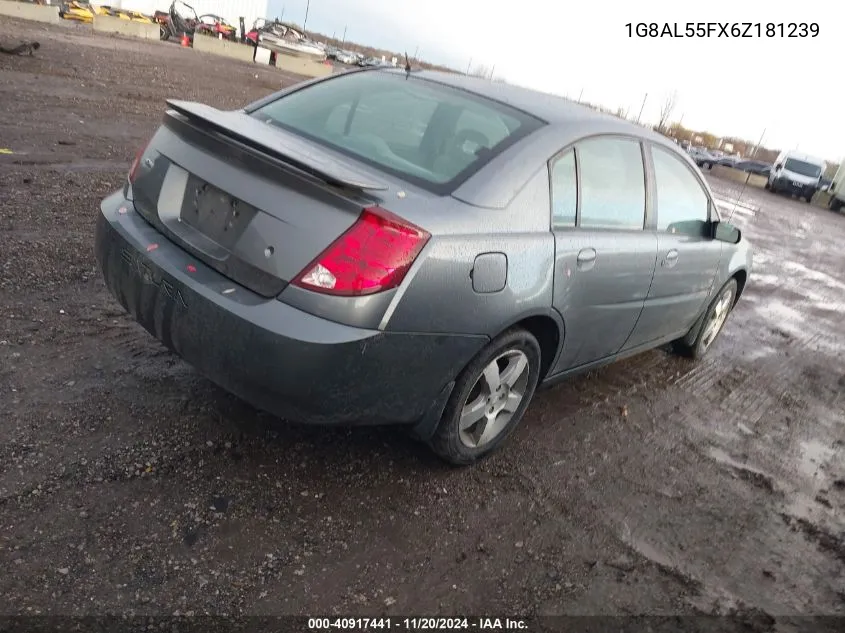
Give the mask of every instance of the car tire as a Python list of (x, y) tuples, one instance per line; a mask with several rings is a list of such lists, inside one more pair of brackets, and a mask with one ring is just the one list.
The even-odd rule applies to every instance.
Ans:
[(491, 454), (503, 443), (519, 424), (535, 392), (539, 379), (541, 352), (537, 339), (529, 332), (521, 328), (512, 328), (494, 339), (475, 357), (459, 375), (440, 421), (429, 443), (435, 454), (452, 465), (463, 466), (471, 464)]
[(837, 198), (835, 196), (831, 196), (830, 201), (829, 199), (828, 205), (829, 209), (835, 212), (839, 212), (842, 206), (842, 202)]
[[(735, 278), (731, 278), (722, 287), (710, 304), (702, 317), (696, 324), (688, 335), (674, 343), (675, 351), (684, 356), (697, 360), (701, 358), (707, 353), (722, 330), (736, 302), (738, 288), (738, 284)], [(690, 341), (694, 331), (694, 337)]]

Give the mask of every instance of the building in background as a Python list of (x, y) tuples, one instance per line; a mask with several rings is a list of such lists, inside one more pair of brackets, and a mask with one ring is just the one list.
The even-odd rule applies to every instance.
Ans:
[[(239, 23), (239, 18), (243, 17), (246, 30), (251, 28), (256, 19), (272, 17), (268, 15), (268, 0), (186, 0), (186, 4), (194, 8), (198, 16), (211, 14), (219, 16), (238, 29)], [(157, 11), (168, 11), (172, 0), (113, 0), (107, 4), (114, 8), (138, 11), (151, 16)]]

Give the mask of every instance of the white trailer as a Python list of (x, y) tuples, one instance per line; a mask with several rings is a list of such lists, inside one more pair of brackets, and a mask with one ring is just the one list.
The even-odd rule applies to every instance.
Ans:
[(838, 211), (845, 205), (845, 159), (840, 164), (834, 177), (830, 190), (831, 199), (830, 197), (829, 207), (833, 210)]

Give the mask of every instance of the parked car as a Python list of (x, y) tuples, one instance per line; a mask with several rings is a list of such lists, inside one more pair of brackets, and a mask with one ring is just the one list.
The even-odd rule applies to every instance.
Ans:
[(768, 176), (771, 169), (771, 165), (762, 161), (752, 160), (741, 160), (735, 163), (733, 167), (742, 171), (764, 176)]
[(386, 64), (380, 58), (372, 57), (361, 57), (358, 62), (358, 65), (362, 67), (378, 67)]
[(454, 74), (374, 68), (338, 74), (278, 92), (240, 110), (225, 111), (194, 102), (169, 100), (163, 123), (136, 155), (124, 187), (101, 202), (96, 231), (96, 255), (110, 292), (143, 327), (212, 380), (256, 406), (292, 421), (323, 424), (392, 423), (404, 425), (448, 462), (467, 465), (495, 450), (517, 427), (538, 387), (667, 343), (697, 359), (709, 351), (744, 289), (752, 261), (748, 241), (720, 216), (709, 186), (687, 154), (660, 134), (573, 103), (519, 87)]
[(338, 51), (335, 56), (335, 59), (339, 62), (348, 65), (353, 65), (357, 64), (359, 58), (356, 54), (346, 51)]
[(703, 168), (712, 169), (712, 166), (722, 157), (714, 154), (706, 148), (699, 147), (697, 148), (693, 148), (689, 153), (696, 165)]
[(729, 167), (735, 167), (737, 163), (741, 160), (738, 156), (732, 155), (724, 155), (715, 159), (714, 164)]

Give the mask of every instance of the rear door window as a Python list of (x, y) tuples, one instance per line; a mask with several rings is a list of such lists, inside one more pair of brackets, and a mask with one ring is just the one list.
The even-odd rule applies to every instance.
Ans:
[(282, 97), (259, 108), (251, 115), (406, 179), (432, 191), (444, 193), (452, 190), (505, 149), (542, 125), (543, 121), (497, 101), (421, 78), (383, 71), (366, 71), (329, 79)]
[(584, 140), (576, 145), (580, 185), (580, 226), (584, 228), (634, 230), (645, 228), (645, 175), (640, 142), (632, 139), (608, 137)]
[(657, 229), (664, 232), (702, 235), (709, 217), (710, 204), (708, 195), (691, 170), (669, 151), (658, 147), (653, 147), (652, 152), (655, 174), (657, 213)]

